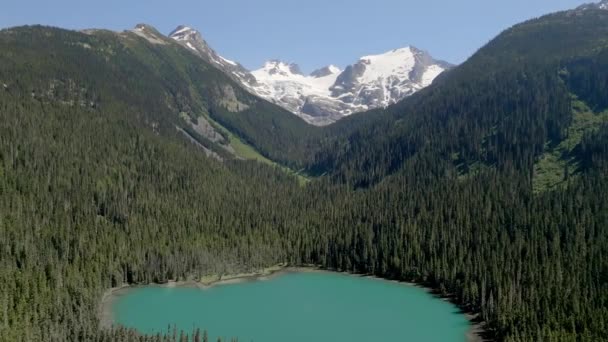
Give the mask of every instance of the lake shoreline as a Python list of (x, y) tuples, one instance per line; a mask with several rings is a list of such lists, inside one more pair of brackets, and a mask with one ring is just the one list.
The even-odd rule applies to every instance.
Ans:
[[(103, 294), (99, 306), (100, 327), (103, 329), (109, 329), (113, 327), (114, 323), (112, 312), (112, 304), (114, 300), (124, 294), (131, 289), (144, 286), (154, 286), (170, 288), (181, 287), (186, 287), (204, 289), (209, 289), (213, 287), (257, 281), (263, 281), (272, 279), (285, 274), (310, 272), (321, 273), (338, 273), (351, 276), (362, 277), (393, 282), (409, 286), (414, 286), (425, 290), (435, 296), (456, 305), (449, 297), (441, 296), (434, 291), (433, 289), (418, 283), (387, 279), (371, 275), (359, 274), (322, 268), (314, 265), (292, 266), (285, 264), (280, 264), (257, 271), (245, 273), (240, 273), (229, 275), (212, 275), (204, 276), (197, 280), (193, 279), (189, 280), (170, 280), (165, 283), (137, 284), (126, 284), (106, 290)], [(489, 342), (490, 340), (484, 339), (483, 335), (485, 331), (483, 322), (478, 321), (478, 315), (465, 312), (461, 312), (470, 323), (471, 326), (466, 334), (467, 342)]]

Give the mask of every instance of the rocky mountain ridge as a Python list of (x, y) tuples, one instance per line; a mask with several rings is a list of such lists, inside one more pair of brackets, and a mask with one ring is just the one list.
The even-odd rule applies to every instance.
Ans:
[(434, 79), (444, 71), (452, 67), (449, 63), (437, 60), (426, 52), (411, 46), (393, 50), (380, 54), (362, 57), (355, 63), (342, 70), (332, 64), (314, 71), (308, 75), (303, 74), (298, 65), (277, 60), (271, 60), (258, 70), (250, 71), (238, 63), (223, 57), (210, 47), (198, 31), (190, 27), (181, 25), (168, 36), (202, 58), (208, 61), (244, 85), (252, 93), (281, 106), (312, 124), (319, 125), (329, 124), (354, 113), (391, 105), (431, 84)]

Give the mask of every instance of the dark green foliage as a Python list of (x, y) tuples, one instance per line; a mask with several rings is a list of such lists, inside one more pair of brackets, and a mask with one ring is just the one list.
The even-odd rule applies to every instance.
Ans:
[(297, 167), (303, 164), (305, 148), (319, 131), (279, 107), (253, 96), (224, 74), (171, 40), (160, 36), (161, 44), (154, 44), (132, 33), (116, 33), (104, 31), (94, 31), (87, 34), (43, 27), (23, 27), (3, 30), (0, 36), (0, 42), (5, 49), (0, 55), (0, 81), (8, 86), (8, 92), (14, 94), (30, 94), (39, 100), (73, 102), (77, 105), (94, 107), (103, 105), (104, 99), (109, 99), (105, 105), (111, 105), (115, 101), (128, 105), (135, 111), (150, 111), (147, 124), (152, 126), (161, 123), (161, 128), (172, 129), (176, 127), (189, 128), (179, 117), (179, 113), (186, 113), (194, 120), (203, 115), (209, 115), (256, 148), (265, 156), (291, 166)]
[(608, 109), (608, 80), (608, 50), (601, 50), (601, 52), (590, 58), (578, 58), (568, 63), (564, 69), (563, 76), (564, 80), (580, 99), (588, 103), (593, 111), (600, 112)]
[[(319, 265), (323, 267), (425, 284), (485, 320), (488, 336), (501, 341), (608, 341), (608, 127), (584, 132), (571, 152), (579, 163), (578, 175), (563, 180), (563, 187), (535, 194), (532, 190), (533, 166), (548, 147), (568, 139), (572, 116), (572, 93), (598, 112), (605, 106), (601, 97), (608, 24), (608, 14), (592, 10), (582, 14), (563, 13), (516, 26), (492, 42), (462, 66), (441, 77), (432, 87), (389, 109), (358, 115), (323, 130), (302, 125), (302, 121), (251, 95), (177, 45), (154, 45), (137, 36), (100, 32), (91, 35), (39, 27), (0, 31), (0, 83), (8, 86), (0, 91), (0, 305), (0, 341), (180, 341), (190, 337), (207, 342), (208, 333), (171, 331), (167, 336), (140, 336), (126, 329), (99, 330), (98, 304), (104, 290), (126, 283), (149, 283), (250, 270), (282, 262)], [(267, 155), (292, 166), (308, 165), (311, 173), (328, 174), (303, 187), (291, 176), (273, 167), (231, 159), (221, 163), (207, 157), (175, 128), (183, 126), (182, 111), (194, 119), (207, 114)], [(248, 109), (232, 112), (221, 102), (225, 85), (232, 86), (237, 98), (228, 107), (246, 103)]]
[(418, 153), (431, 152), (435, 157), (453, 161), (460, 166), (461, 172), (466, 173), (474, 166), (480, 164), (501, 169), (512, 166), (531, 174), (535, 160), (543, 153), (546, 142), (557, 144), (566, 137), (572, 113), (569, 93), (577, 94), (597, 111), (604, 110), (606, 99), (606, 56), (608, 52), (608, 11), (588, 11), (584, 13), (568, 12), (551, 15), (512, 27), (492, 41), (462, 65), (439, 77), (432, 86), (383, 112), (362, 113), (343, 120), (329, 128), (334, 138), (318, 151), (309, 168), (317, 173), (331, 173), (336, 180), (358, 187), (366, 187), (399, 170), (407, 159)]
[(304, 164), (309, 152), (315, 145), (322, 133), (321, 129), (307, 124), (300, 118), (272, 104), (258, 100), (256, 107), (240, 112), (231, 112), (223, 108), (214, 108), (211, 112), (212, 117), (225, 127), (259, 150), (264, 156), (294, 169), (300, 169)]

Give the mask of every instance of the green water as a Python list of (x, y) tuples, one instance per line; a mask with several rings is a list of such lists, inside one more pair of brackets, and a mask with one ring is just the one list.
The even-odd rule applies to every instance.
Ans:
[(170, 288), (155, 286), (133, 288), (113, 300), (112, 308), (115, 322), (149, 334), (166, 330), (169, 325), (188, 331), (198, 327), (209, 331), (210, 341), (217, 341), (217, 336), (238, 338), (240, 342), (322, 342), (326, 341), (371, 342), (387, 341), (438, 342), (465, 341), (469, 324), (465, 317), (451, 304), (432, 296), (423, 289), (403, 284), (367, 278), (331, 273), (289, 273), (271, 279), (219, 286), (203, 289), (182, 287)]

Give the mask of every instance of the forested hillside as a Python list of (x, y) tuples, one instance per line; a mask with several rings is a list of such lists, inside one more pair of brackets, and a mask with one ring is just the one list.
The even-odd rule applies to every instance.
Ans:
[(510, 167), (532, 174), (534, 165), (546, 150), (547, 145), (554, 146), (568, 138), (573, 121), (573, 98), (577, 97), (588, 104), (596, 114), (606, 110), (606, 76), (605, 66), (608, 49), (608, 11), (571, 11), (551, 15), (514, 26), (492, 41), (462, 65), (443, 75), (432, 86), (379, 114), (371, 115), (359, 114), (341, 121), (331, 127), (334, 139), (318, 152), (310, 167), (312, 172), (320, 173), (329, 172), (338, 180), (358, 187), (376, 183), (384, 177), (401, 169), (406, 161), (416, 154), (428, 152), (443, 160), (452, 160), (463, 174), (488, 167), (500, 170)]
[(118, 33), (101, 30), (78, 32), (36, 26), (7, 29), (0, 32), (0, 41), (2, 45), (0, 81), (11, 94), (28, 94), (42, 102), (55, 101), (83, 107), (113, 106), (119, 102), (138, 110), (155, 113), (146, 118), (146, 124), (161, 133), (179, 128), (190, 134), (202, 146), (226, 158), (226, 152), (232, 152), (226, 129), (267, 157), (285, 164), (298, 164), (304, 158), (301, 148), (314, 128), (280, 108), (252, 95), (226, 75), (149, 26), (140, 24), (135, 30)]
[[(0, 341), (174, 341), (178, 337), (144, 337), (130, 331), (99, 329), (98, 304), (104, 290), (126, 283), (148, 283), (249, 270), (278, 263), (305, 264), (420, 283), (429, 286), (486, 322), (487, 337), (500, 341), (608, 341), (608, 126), (605, 122), (608, 43), (608, 12), (587, 11), (555, 14), (512, 27), (461, 66), (440, 77), (433, 86), (384, 111), (357, 115), (322, 130), (310, 128), (275, 106), (251, 96), (218, 71), (177, 45), (153, 43), (137, 34), (96, 31), (87, 34), (43, 27), (26, 27), (0, 31), (0, 282)], [(186, 120), (206, 119), (226, 135), (236, 135), (273, 160), (295, 167), (307, 166), (309, 172), (320, 176), (303, 187), (294, 177), (274, 167), (232, 157), (225, 140), (210, 141), (180, 132), (195, 127)], [(193, 138), (223, 159), (206, 155)]]

